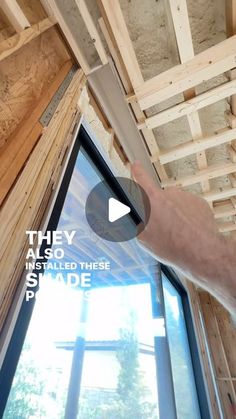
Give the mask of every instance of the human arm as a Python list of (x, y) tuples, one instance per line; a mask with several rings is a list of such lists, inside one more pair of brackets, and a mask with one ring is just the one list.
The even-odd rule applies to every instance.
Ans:
[(218, 231), (216, 222), (207, 202), (193, 194), (181, 190), (177, 188), (168, 188), (164, 190), (157, 187), (138, 162), (132, 165), (132, 172), (135, 179), (146, 192), (150, 200), (151, 210), (150, 218), (144, 230), (138, 237), (140, 243), (161, 261), (183, 272), (186, 277), (209, 291), (229, 310), (232, 316), (236, 316), (236, 242), (221, 235)]

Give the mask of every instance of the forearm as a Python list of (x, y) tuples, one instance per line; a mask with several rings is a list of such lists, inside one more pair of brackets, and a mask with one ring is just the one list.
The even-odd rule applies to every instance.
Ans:
[(220, 235), (212, 235), (203, 243), (199, 242), (202, 248), (198, 247), (198, 252), (187, 265), (186, 267), (189, 277), (213, 294), (226, 306), (233, 316), (236, 316), (236, 242)]

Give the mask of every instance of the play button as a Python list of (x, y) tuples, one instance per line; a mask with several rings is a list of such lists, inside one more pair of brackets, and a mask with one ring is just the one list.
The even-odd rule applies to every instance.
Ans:
[(108, 216), (109, 222), (114, 222), (126, 215), (130, 213), (131, 210), (130, 207), (122, 203), (116, 199), (114, 198), (109, 198)]
[(132, 239), (143, 230), (149, 218), (150, 212), (150, 205), (149, 200), (144, 190), (135, 182), (127, 178), (117, 177), (110, 187), (105, 180), (98, 183), (90, 192), (86, 202), (85, 211), (88, 223), (92, 230), (100, 237), (106, 240), (114, 242), (122, 242)]

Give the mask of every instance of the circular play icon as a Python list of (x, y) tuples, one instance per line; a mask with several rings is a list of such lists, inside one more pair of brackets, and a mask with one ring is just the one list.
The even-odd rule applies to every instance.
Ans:
[(105, 180), (98, 183), (91, 191), (87, 199), (85, 208), (86, 216), (88, 223), (94, 232), (103, 239), (114, 242), (122, 242), (135, 238), (144, 228), (148, 221), (150, 214), (150, 205), (148, 197), (146, 193), (137, 183), (130, 179), (121, 177), (117, 177), (114, 185), (111, 188)]

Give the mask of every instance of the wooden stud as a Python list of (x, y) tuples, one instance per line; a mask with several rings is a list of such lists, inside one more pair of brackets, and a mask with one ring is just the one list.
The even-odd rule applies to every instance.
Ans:
[(21, 9), (16, 0), (1, 0), (0, 6), (6, 16), (16, 31), (16, 32), (20, 32), (29, 27), (30, 27), (30, 24), (28, 20)]
[(78, 63), (81, 67), (82, 68), (84, 73), (87, 75), (91, 72), (91, 69), (83, 53), (75, 39), (60, 10), (55, 0), (44, 0), (40, 0), (48, 15), (53, 15), (56, 19), (66, 39), (68, 44), (72, 51)]
[(192, 175), (189, 175), (178, 178), (173, 178), (162, 182), (162, 186), (165, 187), (176, 186), (183, 187), (195, 184), (196, 183), (222, 176), (235, 172), (236, 167), (235, 163), (228, 162), (226, 163), (217, 163), (210, 166), (205, 169), (200, 170), (196, 172)]
[(102, 63), (104, 65), (108, 63), (106, 52), (101, 40), (100, 36), (94, 23), (87, 6), (86, 2), (83, 0), (75, 0), (76, 3), (82, 17), (89, 33), (94, 43), (94, 45), (96, 49)]
[(214, 375), (221, 378), (226, 377), (228, 378), (227, 382), (219, 382), (219, 387), (223, 406), (224, 413), (224, 417), (231, 418), (232, 412), (227, 393), (231, 394), (233, 399), (235, 399), (235, 391), (233, 383), (231, 379), (231, 374), (223, 340), (221, 336), (221, 332), (215, 310), (215, 301), (206, 291), (201, 291), (199, 294), (205, 324), (205, 328), (207, 335), (212, 358), (214, 362)]
[(187, 289), (189, 297), (191, 304), (191, 308), (193, 315), (193, 321), (195, 326), (196, 334), (197, 339), (199, 343), (200, 352), (201, 356), (201, 360), (203, 364), (203, 370), (207, 385), (207, 389), (210, 401), (213, 417), (215, 419), (221, 419), (222, 417), (219, 410), (218, 397), (214, 383), (212, 373), (212, 368), (209, 356), (208, 355), (208, 346), (206, 336), (206, 331), (204, 326), (201, 305), (199, 294), (194, 284), (187, 279)]
[[(208, 91), (172, 107), (161, 112), (146, 119), (142, 124), (138, 124), (138, 128), (141, 129), (144, 123), (148, 127), (146, 128), (152, 129), (167, 123), (184, 116), (188, 115), (225, 98), (231, 95), (236, 93), (236, 80), (232, 80)], [(236, 121), (235, 123), (234, 129), (236, 126)], [(234, 119), (236, 120), (235, 116)]]
[(20, 49), (22, 47), (50, 28), (55, 25), (56, 21), (54, 17), (49, 17), (38, 23), (22, 31), (18, 34), (14, 35), (11, 37), (5, 40), (0, 43), (0, 61), (1, 61)]
[[(229, 142), (236, 137), (236, 128), (233, 129), (229, 128), (225, 128), (212, 135), (198, 139), (194, 141), (193, 140), (182, 144), (177, 145), (169, 150), (163, 150), (159, 153), (158, 157), (160, 160), (161, 164), (165, 164), (193, 154), (210, 148), (218, 146), (225, 143)], [(153, 156), (153, 160), (156, 158)]]
[[(0, 239), (1, 243), (0, 250), (0, 258), (1, 258), (12, 236), (12, 234), (17, 225), (19, 217), (23, 212), (29, 195), (33, 189), (37, 178), (42, 171), (42, 166), (46, 160), (49, 167), (53, 160), (47, 158), (56, 137), (55, 152), (56, 153), (59, 147), (59, 137), (64, 139), (65, 135), (64, 129), (68, 130), (71, 124), (70, 118), (72, 110), (76, 109), (78, 99), (80, 95), (83, 76), (82, 70), (76, 72), (71, 83), (59, 105), (58, 108), (45, 132), (34, 149), (30, 159), (27, 162), (25, 167), (1, 211), (1, 220), (5, 221), (0, 223)], [(4, 258), (6, 264), (7, 258)], [(44, 181), (47, 177), (43, 177)]]
[(200, 53), (190, 60), (185, 63), (176, 66), (145, 82), (135, 89), (136, 96), (142, 109), (146, 109), (171, 97), (177, 94), (185, 91), (230, 69), (235, 67), (236, 63), (236, 36), (233, 36), (206, 50)]
[(100, 0), (99, 3), (106, 15), (108, 20), (121, 55), (125, 66), (134, 89), (141, 85), (143, 82), (143, 77), (138, 63), (132, 43), (129, 34), (120, 6), (118, 1), (108, 0)]

